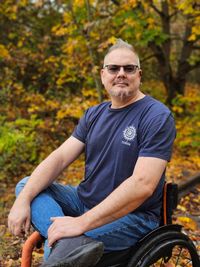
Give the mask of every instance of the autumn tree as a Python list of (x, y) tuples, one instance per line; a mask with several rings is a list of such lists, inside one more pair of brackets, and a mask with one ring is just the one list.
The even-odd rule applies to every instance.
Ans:
[(163, 82), (167, 92), (167, 101), (170, 105), (175, 96), (179, 94), (183, 95), (188, 75), (192, 71), (200, 66), (200, 5), (198, 1), (192, 0), (159, 0), (161, 1), (153, 0), (149, 1), (143, 0), (142, 1), (134, 0), (130, 1), (111, 1), (119, 7), (118, 18), (118, 22), (121, 17), (121, 23), (117, 22), (120, 28), (120, 34), (124, 36), (130, 37), (130, 32), (138, 45), (150, 48), (151, 53), (145, 56), (148, 58), (155, 57), (159, 65), (160, 77)]
[[(198, 135), (199, 101), (196, 96), (197, 86), (190, 90), (189, 96), (183, 96), (187, 76), (191, 70), (199, 67), (199, 6), (197, 1), (181, 0), (166, 1), (110, 0), (20, 0), (1, 0), (0, 5), (0, 169), (4, 170), (0, 174), (0, 180), (9, 177), (17, 176), (21, 172), (26, 173), (36, 164), (66, 139), (82, 114), (89, 107), (105, 99), (99, 75), (104, 54), (108, 47), (115, 42), (116, 38), (121, 38), (134, 45), (140, 56), (144, 75), (143, 90), (164, 101), (167, 95), (168, 104), (172, 102), (172, 110), (185, 120), (177, 123), (179, 146), (185, 154), (193, 145), (190, 156), (197, 153)], [(161, 81), (165, 84), (167, 94), (163, 93)], [(185, 128), (181, 136), (181, 128)], [(156, 75), (159, 68), (160, 75)], [(178, 94), (180, 95), (173, 99)]]

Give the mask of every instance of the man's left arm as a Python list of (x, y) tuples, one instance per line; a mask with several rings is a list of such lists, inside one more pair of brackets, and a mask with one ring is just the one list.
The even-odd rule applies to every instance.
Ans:
[(48, 233), (48, 238), (50, 247), (54, 242), (62, 237), (68, 237), (77, 236), (82, 234), (88, 231), (106, 224), (126, 215), (137, 208), (148, 198), (152, 195), (155, 190), (166, 167), (167, 161), (159, 158), (149, 157), (139, 157), (136, 164), (132, 175), (128, 178), (115, 189), (111, 194), (100, 203), (96, 206), (82, 215), (78, 217), (62, 217), (52, 218), (53, 223), (50, 227)]

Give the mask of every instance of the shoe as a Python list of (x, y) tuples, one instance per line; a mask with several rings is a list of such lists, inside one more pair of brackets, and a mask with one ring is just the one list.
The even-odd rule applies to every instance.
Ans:
[(48, 259), (40, 266), (43, 267), (90, 267), (95, 266), (102, 256), (103, 255), (104, 247), (102, 242), (99, 242), (91, 238), (90, 238), (83, 235), (82, 236), (70, 238), (63, 238), (56, 242), (55, 246), (52, 249), (52, 251)]

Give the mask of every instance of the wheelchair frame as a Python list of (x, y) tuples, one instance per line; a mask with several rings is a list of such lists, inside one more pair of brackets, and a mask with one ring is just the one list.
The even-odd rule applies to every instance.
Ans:
[[(100, 260), (95, 267), (147, 267), (156, 262), (157, 260), (162, 259), (162, 264), (166, 264), (172, 256), (172, 251), (175, 246), (179, 246), (188, 250), (191, 256), (192, 264), (191, 266), (196, 267), (200, 267), (200, 260), (197, 252), (195, 247), (193, 243), (188, 236), (181, 232), (182, 226), (176, 224), (172, 224), (172, 214), (177, 205), (178, 199), (178, 188), (177, 184), (171, 183), (165, 183), (163, 191), (163, 197), (161, 222), (160, 226), (149, 233), (144, 237), (134, 246), (126, 250), (122, 251), (116, 251), (104, 254)], [(23, 246), (22, 250), (22, 254), (21, 267), (31, 267), (32, 257), (32, 253), (35, 247), (40, 248), (43, 242), (43, 237), (39, 233), (35, 231), (26, 241)], [(159, 265), (162, 266), (168, 266), (166, 265)]]

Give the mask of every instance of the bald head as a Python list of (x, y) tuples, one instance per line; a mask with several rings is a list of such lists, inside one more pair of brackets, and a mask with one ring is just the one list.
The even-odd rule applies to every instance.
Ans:
[(112, 51), (117, 50), (123, 49), (131, 51), (135, 56), (136, 58), (138, 67), (140, 68), (140, 64), (139, 57), (132, 45), (130, 45), (130, 44), (126, 42), (121, 39), (117, 39), (116, 43), (109, 48), (107, 53), (106, 54), (104, 58), (104, 66), (106, 61), (106, 60), (108, 56)]

